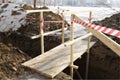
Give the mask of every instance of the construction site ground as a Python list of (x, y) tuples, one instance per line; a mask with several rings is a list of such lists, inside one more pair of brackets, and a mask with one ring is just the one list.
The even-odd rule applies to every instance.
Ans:
[[(9, 35), (5, 33), (0, 33), (0, 79), (6, 80), (8, 79), (12, 80), (21, 79), (26, 79), (33, 78), (37, 79), (41, 78), (37, 73), (32, 71), (29, 69), (22, 66), (20, 65), (24, 62), (40, 54), (40, 45), (37, 44), (40, 44), (40, 39), (38, 39), (32, 40), (24, 35), (20, 35), (15, 32), (16, 33), (12, 33)], [(90, 58), (89, 75), (88, 79), (120, 79), (120, 57), (107, 47), (101, 42), (97, 39), (93, 37), (93, 38), (91, 39), (96, 41), (96, 44), (91, 48), (90, 53)], [(94, 22), (94, 23), (106, 26), (112, 28), (120, 30), (120, 13), (118, 13), (109, 18), (107, 18), (101, 21)], [(56, 46), (60, 44), (61, 42), (60, 38), (54, 35), (55, 36), (49, 36), (45, 37), (45, 51), (49, 50)], [(86, 54), (84, 54), (80, 60), (75, 61), (75, 64), (79, 66), (79, 68), (78, 70), (83, 79), (85, 75)], [(34, 21), (31, 26), (31, 24), (26, 27), (22, 27), (16, 32), (20, 32), (26, 34), (25, 32), (29, 33), (34, 33), (38, 34), (39, 32), (38, 27), (32, 27), (35, 26)], [(46, 31), (48, 31), (58, 29), (61, 27), (61, 24), (48, 24), (53, 26), (51, 27), (49, 27), (46, 23)], [(61, 77), (58, 75), (57, 79), (61, 80), (66, 79), (70, 79), (69, 76), (63, 73), (60, 74), (62, 75)], [(50, 12), (45, 14), (48, 15), (45, 19), (48, 19), (50, 16), (51, 13), (53, 15), (52, 19), (56, 19), (56, 17), (57, 15), (54, 15), (54, 14)], [(109, 36), (118, 43), (120, 44), (120, 39), (112, 36)], [(68, 68), (63, 71), (68, 74), (69, 74), (69, 68)], [(74, 73), (74, 77), (75, 79), (79, 79), (76, 73)], [(58, 16), (57, 19), (57, 20), (61, 20), (60, 16)], [(34, 16), (37, 17), (35, 20), (39, 20), (38, 16)], [(30, 14), (32, 15), (27, 15), (29, 16), (33, 16), (36, 14)], [(59, 26), (54, 28), (54, 26)], [(38, 12), (37, 15), (39, 15)], [(68, 25), (67, 22), (66, 24)]]

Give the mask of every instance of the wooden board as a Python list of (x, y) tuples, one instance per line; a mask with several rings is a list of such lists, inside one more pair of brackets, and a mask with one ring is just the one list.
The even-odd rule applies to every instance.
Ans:
[[(89, 31), (93, 33), (93, 35), (99, 39), (101, 41), (112, 50), (119, 56), (120, 56), (120, 45), (107, 36), (106, 35), (102, 33), (97, 31), (90, 28), (85, 27), (89, 30)], [(77, 21), (82, 21), (83, 23), (83, 20), (82, 20), (76, 16), (74, 15), (73, 15), (75, 19), (79, 20)]]
[(52, 10), (48, 9), (45, 9), (41, 10), (26, 10), (26, 13), (30, 13), (41, 12), (50, 12)]
[[(70, 62), (70, 45), (69, 47), (65, 47), (64, 44), (62, 44), (45, 53), (30, 60), (22, 64), (22, 65), (32, 69), (33, 70), (34, 70), (40, 73), (41, 74), (46, 76), (47, 77), (52, 78), (54, 77), (61, 72), (68, 66), (69, 66)], [(76, 42), (74, 48), (75, 48), (74, 51), (74, 62), (77, 58), (81, 57), (81, 56), (85, 51), (86, 53), (87, 45), (87, 40), (81, 40), (78, 42)], [(96, 42), (91, 42), (91, 47), (94, 43)]]
[[(61, 72), (56, 76), (52, 79), (50, 79), (44, 76), (39, 74), (40, 73), (31, 72), (33, 73), (27, 74), (26, 74), (17, 79), (18, 80), (63, 80), (61, 79), (66, 80), (71, 80), (71, 77), (65, 73), (63, 72)], [(29, 73), (29, 72), (28, 71), (28, 73)]]

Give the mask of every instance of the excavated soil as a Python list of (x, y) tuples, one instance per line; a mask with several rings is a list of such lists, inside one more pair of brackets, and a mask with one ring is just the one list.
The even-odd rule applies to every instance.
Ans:
[[(16, 80), (20, 77), (22, 76), (26, 78), (25, 75), (27, 76), (31, 74), (35, 73), (30, 70), (25, 68), (26, 67), (21, 66), (21, 62), (22, 63), (30, 59), (31, 59), (36, 56), (41, 54), (40, 49), (40, 38), (32, 40), (29, 36), (36, 35), (37, 35), (41, 32), (38, 31), (40, 30), (39, 28), (40, 14), (38, 13), (31, 13), (33, 14), (28, 14), (26, 18), (26, 25), (20, 28), (15, 32), (4, 32), (6, 33), (1, 32), (0, 35), (0, 79), (6, 80), (8, 79), (12, 80)], [(58, 37), (54, 37), (51, 35), (49, 36), (45, 36), (44, 41), (45, 39), (45, 51), (47, 51), (56, 46), (60, 44), (61, 42), (61, 41)], [(49, 20), (56, 21), (62, 20), (62, 17), (59, 15), (52, 12), (48, 12), (44, 13), (44, 20), (47, 21)], [(44, 26), (44, 32), (52, 31), (53, 30), (60, 29), (62, 27), (62, 23), (46, 23)], [(27, 9), (34, 9), (31, 7), (26, 5), (22, 8)], [(63, 79), (67, 79), (63, 77), (57, 76), (56, 79), (62, 80)], [(47, 9), (47, 7), (42, 7), (44, 8), (38, 8), (41, 9)], [(65, 25), (69, 26), (67, 25), (69, 25), (65, 20)], [(14, 12), (14, 14), (18, 14), (16, 13)], [(64, 74), (62, 73), (61, 73), (62, 75)], [(23, 79), (22, 77), (21, 79)]]
[(22, 63), (28, 60), (29, 58), (30, 60), (30, 56), (27, 55), (23, 52), (17, 48), (12, 46), (12, 44), (5, 45), (5, 44), (0, 42), (0, 79), (5, 79), (3, 80), (12, 79), (16, 79), (19, 75), (23, 75), (25, 70), (28, 70), (24, 68), (21, 66), (21, 62)]
[[(89, 75), (88, 74), (89, 79), (114, 79), (112, 80), (116, 79), (120, 79), (120, 56), (119, 56), (109, 48), (102, 43), (102, 42), (97, 39), (94, 39), (96, 38), (93, 39), (97, 41), (95, 45), (91, 48), (90, 52), (90, 56)], [(93, 22), (94, 23), (99, 25), (108, 27), (114, 29), (120, 30), (120, 13), (116, 14), (110, 17), (103, 19), (105, 20)], [(76, 63), (82, 65), (81, 67), (80, 65), (80, 72), (84, 79), (85, 74), (82, 74), (85, 72), (85, 68), (82, 67), (87, 65), (85, 65), (86, 63), (85, 64), (86, 60), (86, 55), (88, 54), (85, 54), (83, 55), (81, 60), (76, 61)], [(119, 44), (120, 44), (120, 39), (116, 37), (107, 35), (108, 36)]]

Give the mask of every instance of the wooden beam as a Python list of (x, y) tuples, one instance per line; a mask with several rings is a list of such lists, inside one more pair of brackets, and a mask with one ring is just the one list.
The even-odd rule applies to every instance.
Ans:
[[(44, 26), (44, 22), (42, 21), (40, 23), (40, 32), (41, 38), (40, 38), (41, 50), (41, 54), (45, 53), (44, 52), (44, 34), (43, 36), (44, 32), (44, 29), (43, 31)], [(43, 14), (44, 16), (43, 12), (40, 13), (40, 17), (41, 21), (43, 18)]]
[(74, 69), (78, 69), (80, 67), (78, 66), (74, 65), (69, 67), (73, 67)]
[(74, 44), (74, 43), (86, 38), (92, 35), (92, 33), (89, 33), (76, 39), (72, 41), (70, 41), (64, 44), (65, 47), (66, 45), (66, 47), (71, 45)]
[[(90, 51), (90, 46), (91, 36), (89, 36), (88, 39), (88, 44), (87, 55), (86, 62), (86, 66), (85, 79), (87, 80), (88, 78), (89, 67), (89, 63)], [(92, 20), (92, 12), (90, 10), (89, 15), (89, 17), (88, 20), (90, 24)], [(89, 30), (88, 33), (90, 33)]]
[(52, 10), (48, 9), (43, 9), (39, 10), (26, 10), (26, 13), (30, 13), (41, 12), (50, 12)]
[[(60, 31), (62, 31), (62, 29), (60, 29), (53, 31), (44, 33), (43, 35), (46, 36), (52, 34), (54, 34)], [(31, 39), (35, 39), (40, 37), (40, 35), (34, 35), (36, 36), (32, 36)]]
[[(73, 66), (74, 64), (74, 60), (73, 62), (74, 56), (73, 58), (74, 49), (74, 45), (73, 44), (69, 46), (71, 47), (70, 51), (70, 66)], [(73, 22), (71, 22), (70, 31), (70, 40), (73, 41), (74, 39), (74, 31)], [(70, 73), (72, 80), (73, 80), (73, 70), (74, 72), (73, 67), (70, 67)], [(71, 15), (71, 21), (75, 20), (74, 19), (74, 17), (75, 16)]]
[(64, 18), (64, 14), (62, 12), (62, 21), (63, 19), (62, 26), (62, 43), (64, 43), (64, 39), (65, 29), (64, 31), (65, 25)]
[(54, 34), (60, 31), (62, 31), (62, 29), (57, 29), (59, 30), (56, 30), (44, 33), (44, 36), (51, 35), (49, 34)]
[[(89, 31), (93, 33), (93, 35), (99, 39), (101, 41), (112, 50), (119, 56), (120, 56), (120, 45), (110, 38), (104, 34), (102, 33), (87, 27), (86, 27)], [(74, 15), (76, 20), (82, 21), (83, 23), (83, 20), (82, 20), (76, 16)]]

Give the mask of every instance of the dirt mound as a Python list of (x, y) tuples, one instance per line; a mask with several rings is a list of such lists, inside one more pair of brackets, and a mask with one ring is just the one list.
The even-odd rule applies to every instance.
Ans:
[[(25, 22), (27, 23), (21, 27), (16, 31), (4, 32), (0, 32), (0, 78), (3, 79), (14, 79), (16, 80), (20, 75), (24, 75), (27, 69), (23, 68), (20, 64), (38, 55), (40, 55), (40, 45), (37, 44), (40, 44), (40, 39), (35, 39), (33, 40), (26, 36), (24, 36), (28, 34), (32, 34), (36, 35), (40, 33), (39, 30), (40, 17), (40, 13), (30, 13), (32, 14), (27, 14)], [(61, 42), (61, 40), (56, 37), (50, 36), (46, 36), (45, 39), (45, 51), (47, 51), (52, 48), (60, 44)], [(47, 21), (51, 21), (49, 20), (56, 21), (62, 20), (61, 16), (50, 11), (51, 12), (48, 12), (44, 13), (44, 20)], [(59, 29), (62, 27), (62, 23), (46, 23), (44, 26), (44, 30), (45, 32), (54, 30)], [(26, 9), (33, 9), (33, 8), (27, 5), (24, 5), (22, 9), (19, 10), (24, 11)], [(19, 15), (19, 13), (13, 10), (12, 11), (12, 15)], [(49, 9), (46, 7), (42, 7), (44, 8), (36, 8), (39, 9)], [(6, 8), (10, 5), (4, 5), (3, 8)], [(66, 22), (65, 20), (65, 25), (70, 25)], [(29, 74), (29, 71), (26, 73)]]
[[(39, 12), (37, 13), (31, 13), (26, 16), (26, 24), (28, 24), (24, 26), (19, 29), (18, 32), (22, 32), (23, 35), (23, 33), (27, 33), (31, 32), (29, 33), (39, 34), (40, 28), (39, 30), (40, 20), (40, 13)], [(54, 13), (52, 11), (48, 12), (44, 12), (43, 18), (44, 16), (44, 21), (62, 21), (62, 16)], [(44, 32), (52, 31), (57, 29), (61, 29), (62, 27), (62, 23), (44, 23)], [(39, 9), (49, 9), (47, 7), (43, 7), (41, 8), (36, 8)], [(65, 25), (68, 26), (70, 25), (65, 21)]]
[[(120, 57), (110, 49), (106, 46), (100, 41), (98, 40), (95, 45), (91, 48), (90, 55), (91, 55), (90, 58), (90, 66), (89, 69), (90, 67), (89, 71), (90, 69), (89, 73), (90, 71), (89, 75), (89, 79), (120, 79)], [(108, 18), (103, 19), (105, 20), (99, 21), (94, 22), (94, 23), (99, 25), (104, 26), (115, 29), (120, 30), (120, 13), (116, 14)], [(106, 35), (108, 36), (118, 43), (120, 44), (120, 39), (112, 36)]]
[[(108, 18), (105, 18), (105, 19), (101, 21), (98, 21), (92, 22), (98, 25), (105, 26), (109, 28), (116, 29), (116, 30), (120, 30), (120, 13), (116, 14), (114, 14), (114, 15)], [(108, 34), (108, 36), (118, 43), (120, 44), (120, 39), (113, 36), (109, 36)]]
[(5, 45), (4, 43), (0, 43), (0, 78), (2, 79), (6, 79), (4, 80), (9, 79), (15, 78), (15, 74), (16, 76), (16, 77), (24, 73), (25, 70), (24, 69), (21, 65), (21, 63), (29, 59), (30, 59), (30, 57), (17, 48), (13, 47), (11, 44)]

